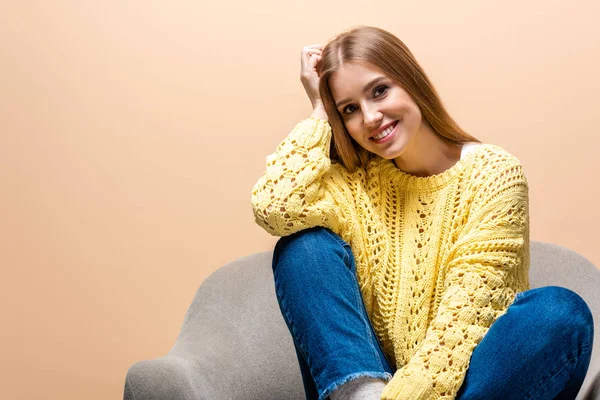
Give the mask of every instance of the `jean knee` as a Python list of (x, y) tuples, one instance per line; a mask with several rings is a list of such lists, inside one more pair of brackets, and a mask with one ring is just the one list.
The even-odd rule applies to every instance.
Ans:
[[(319, 226), (299, 231), (287, 236), (281, 237), (277, 242), (273, 254), (273, 260), (272, 267), (274, 271), (279, 265), (282, 258), (286, 259), (292, 257), (296, 260), (308, 260), (312, 259), (325, 260), (332, 256), (340, 257), (347, 264), (354, 264), (349, 260), (352, 256), (351, 250), (349, 245), (335, 233), (327, 228)], [(308, 264), (306, 263), (297, 263), (300, 264)]]
[(566, 328), (566, 329), (579, 334), (584, 338), (584, 346), (592, 345), (594, 330), (593, 318), (592, 313), (588, 305), (582, 297), (577, 293), (567, 288), (558, 286), (546, 286), (538, 289), (540, 294), (543, 294), (543, 302), (546, 306), (546, 310), (551, 310), (554, 316), (555, 328), (560, 329)]

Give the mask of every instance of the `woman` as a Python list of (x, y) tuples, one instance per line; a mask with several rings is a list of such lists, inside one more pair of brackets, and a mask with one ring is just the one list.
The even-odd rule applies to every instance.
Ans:
[(325, 46), (315, 45), (303, 48), (301, 80), (314, 108), (311, 117), (300, 122), (266, 160), (266, 170), (252, 190), (252, 203), (256, 222), (272, 235), (281, 236), (272, 255), (275, 286), (280, 308), (294, 341), (307, 399), (567, 399), (575, 399), (590, 362), (593, 333), (592, 314), (580, 295), (558, 286), (531, 289), (529, 285), (529, 217), (528, 184), (519, 160), (498, 145), (485, 144), (463, 131), (449, 115), (428, 78), (403, 42), (383, 29), (361, 26), (338, 35)]

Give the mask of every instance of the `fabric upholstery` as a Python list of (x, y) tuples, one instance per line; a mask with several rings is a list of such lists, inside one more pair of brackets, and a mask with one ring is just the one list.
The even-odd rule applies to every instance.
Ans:
[[(224, 400), (241, 399), (248, 400), (291, 399), (304, 400), (302, 380), (291, 337), (280, 312), (275, 293), (271, 266), (272, 250), (249, 255), (230, 262), (214, 272), (202, 282), (184, 318), (180, 333), (170, 351), (164, 357), (136, 362), (128, 370), (125, 381), (124, 400), (152, 400), (156, 399), (191, 400)], [(530, 278), (531, 288), (546, 286), (563, 286), (576, 292), (586, 301), (594, 317), (594, 343), (590, 367), (576, 400), (600, 400), (600, 270), (576, 252), (555, 244), (533, 241), (530, 248), (531, 256)]]

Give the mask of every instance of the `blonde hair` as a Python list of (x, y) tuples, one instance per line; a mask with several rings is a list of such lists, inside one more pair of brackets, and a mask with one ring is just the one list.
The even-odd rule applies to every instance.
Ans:
[(341, 164), (352, 173), (358, 168), (366, 168), (368, 161), (377, 156), (363, 148), (347, 132), (342, 117), (336, 107), (329, 85), (329, 80), (333, 73), (340, 69), (344, 63), (358, 63), (378, 70), (403, 88), (420, 108), (422, 116), (440, 138), (448, 144), (458, 145), (468, 142), (481, 142), (462, 130), (447, 112), (435, 89), (413, 55), (403, 42), (392, 34), (380, 28), (368, 26), (358, 26), (337, 35), (327, 43), (323, 50), (322, 57), (317, 66), (317, 72), (320, 78), (319, 92), (333, 132), (330, 151), (330, 160)]

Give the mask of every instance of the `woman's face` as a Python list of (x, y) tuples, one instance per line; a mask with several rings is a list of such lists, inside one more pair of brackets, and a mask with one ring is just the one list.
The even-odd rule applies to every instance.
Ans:
[[(358, 63), (346, 63), (341, 69), (332, 74), (329, 80), (329, 85), (336, 107), (340, 114), (347, 130), (353, 139), (365, 149), (386, 159), (392, 159), (402, 155), (421, 127), (422, 116), (418, 106), (412, 99), (407, 92), (385, 75), (376, 70)], [(381, 132), (386, 132), (382, 135), (374, 135)], [(388, 126), (393, 128), (390, 134)], [(389, 133), (386, 138), (380, 137)], [(376, 140), (375, 136), (381, 139)]]

